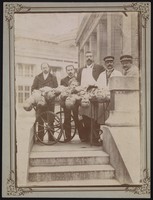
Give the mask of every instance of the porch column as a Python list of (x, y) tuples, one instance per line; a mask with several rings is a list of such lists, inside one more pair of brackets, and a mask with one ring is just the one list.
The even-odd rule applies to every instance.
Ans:
[(83, 67), (84, 65), (84, 50), (82, 48), (80, 51), (80, 67)]
[(107, 13), (107, 55), (111, 55), (111, 13)]
[(97, 26), (97, 62), (98, 64), (102, 64), (102, 25), (101, 20), (100, 22)]
[(84, 46), (84, 66), (86, 63), (86, 54), (85, 56), (86, 53), (89, 49), (89, 42), (86, 42)]
[(97, 38), (95, 33), (92, 33), (89, 39), (89, 50), (93, 53), (94, 57), (94, 60), (96, 63), (97, 59)]
[(135, 13), (135, 12), (131, 14), (131, 53), (134, 59), (134, 64), (137, 66), (139, 66), (139, 52), (138, 48), (139, 44), (138, 39), (138, 29), (139, 31), (138, 26), (138, 13)]
[(80, 44), (78, 44), (78, 68), (82, 67), (80, 65)]
[(107, 19), (105, 15), (105, 18), (101, 20), (102, 26), (102, 41), (101, 54), (101, 58), (103, 61), (103, 59), (107, 54)]
[(129, 54), (133, 53), (131, 51), (131, 35), (132, 37), (131, 33), (131, 29), (132, 31), (131, 26), (131, 15), (129, 14), (128, 16), (124, 16), (123, 21), (123, 54)]

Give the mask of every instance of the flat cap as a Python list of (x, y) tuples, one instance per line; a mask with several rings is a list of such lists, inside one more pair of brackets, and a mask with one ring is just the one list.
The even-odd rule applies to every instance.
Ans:
[(134, 58), (130, 55), (123, 55), (120, 57), (120, 61), (129, 61), (130, 59), (130, 61)]
[(113, 61), (114, 60), (114, 56), (106, 56), (106, 58), (105, 56), (103, 60), (105, 61), (112, 60)]

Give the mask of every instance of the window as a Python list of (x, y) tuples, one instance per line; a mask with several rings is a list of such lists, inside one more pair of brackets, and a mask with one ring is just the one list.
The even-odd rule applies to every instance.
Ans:
[(30, 93), (30, 86), (25, 86), (25, 101), (28, 97), (29, 99)]
[(26, 66), (25, 64), (25, 77), (29, 77), (30, 75), (30, 66)]
[(25, 93), (25, 101), (28, 97), (29, 99), (30, 94), (26, 92)]
[(34, 76), (34, 65), (32, 64), (26, 64), (18, 63), (17, 66), (17, 73), (18, 71), (17, 75), (19, 76), (32, 77)]
[(26, 99), (30, 97), (30, 95), (31, 87), (29, 86), (23, 86), (19, 85), (17, 88), (18, 92), (17, 90), (18, 98), (18, 103), (23, 103)]
[(18, 86), (18, 90), (21, 91), (23, 91), (23, 86)]
[(18, 101), (19, 103), (23, 103), (23, 86), (20, 86), (19, 84), (18, 89)]
[(31, 77), (35, 76), (34, 75), (34, 67), (35, 66), (31, 65)]
[(30, 91), (30, 86), (25, 86), (25, 91)]
[(23, 93), (19, 92), (18, 95), (18, 103), (23, 103)]

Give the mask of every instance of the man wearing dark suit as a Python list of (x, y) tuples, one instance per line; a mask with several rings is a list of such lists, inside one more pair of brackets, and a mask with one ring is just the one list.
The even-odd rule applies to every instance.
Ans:
[[(46, 63), (42, 63), (41, 66), (42, 73), (41, 73), (35, 77), (32, 85), (31, 90), (33, 93), (33, 90), (39, 90), (39, 89), (44, 87), (47, 86), (52, 88), (56, 88), (58, 85), (57, 78), (50, 73), (50, 68), (48, 64)], [(42, 113), (46, 111), (50, 111), (54, 112), (55, 104), (55, 103), (53, 100), (52, 102), (45, 105), (46, 106), (36, 108), (36, 117), (37, 117)], [(42, 140), (43, 140), (44, 134), (44, 132), (41, 126), (39, 126), (38, 133), (38, 137)], [(50, 141), (54, 138), (52, 138), (50, 133), (48, 139)], [(52, 119), (50, 123), (53, 123), (53, 121)], [(38, 122), (41, 124), (42, 124), (42, 122)]]
[[(73, 113), (73, 115), (76, 128), (77, 127), (80, 140), (82, 139), (82, 132), (81, 134), (82, 130), (81, 123), (79, 122), (78, 115), (78, 108), (79, 104), (78, 106), (77, 102), (72, 110), (66, 108), (65, 105), (63, 106), (64, 114), (64, 126), (66, 138), (66, 141), (69, 141), (71, 137), (71, 110)], [(67, 76), (65, 78), (61, 79), (61, 83), (60, 84), (66, 87), (68, 87), (70, 82), (72, 79), (76, 79), (75, 76), (75, 70), (73, 65), (70, 65), (66, 66), (66, 68)]]
[[(77, 75), (77, 79), (81, 86), (86, 87), (88, 87), (90, 85), (95, 85), (97, 80), (99, 76), (105, 69), (103, 66), (99, 65), (94, 63), (94, 59), (93, 55), (91, 51), (87, 51), (85, 55), (86, 57), (86, 65), (84, 67), (80, 68)], [(85, 114), (82, 115), (83, 119), (84, 125), (86, 135), (85, 140), (88, 141), (89, 141), (91, 129), (91, 118)], [(94, 134), (93, 135), (93, 141), (95, 145), (98, 145), (98, 134), (96, 133)], [(95, 122), (95, 129), (99, 129), (100, 125)]]

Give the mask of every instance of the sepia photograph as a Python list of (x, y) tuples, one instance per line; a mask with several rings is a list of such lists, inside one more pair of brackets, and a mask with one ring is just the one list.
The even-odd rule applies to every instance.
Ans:
[(149, 112), (150, 105), (149, 98), (150, 46), (150, 6), (149, 2), (137, 3), (97, 3), (97, 6), (93, 3), (63, 3), (61, 7), (58, 3), (4, 3), (4, 25), (3, 29), (5, 34), (3, 41), (4, 45), (3, 81), (4, 85), (3, 104), (3, 157), (7, 156), (8, 160), (3, 159), (3, 193), (5, 197), (15, 196), (36, 197), (40, 196), (47, 197), (63, 197), (63, 192), (67, 192), (66, 197), (72, 196), (89, 197), (101, 197), (104, 193), (104, 197), (150, 197), (150, 145)]

